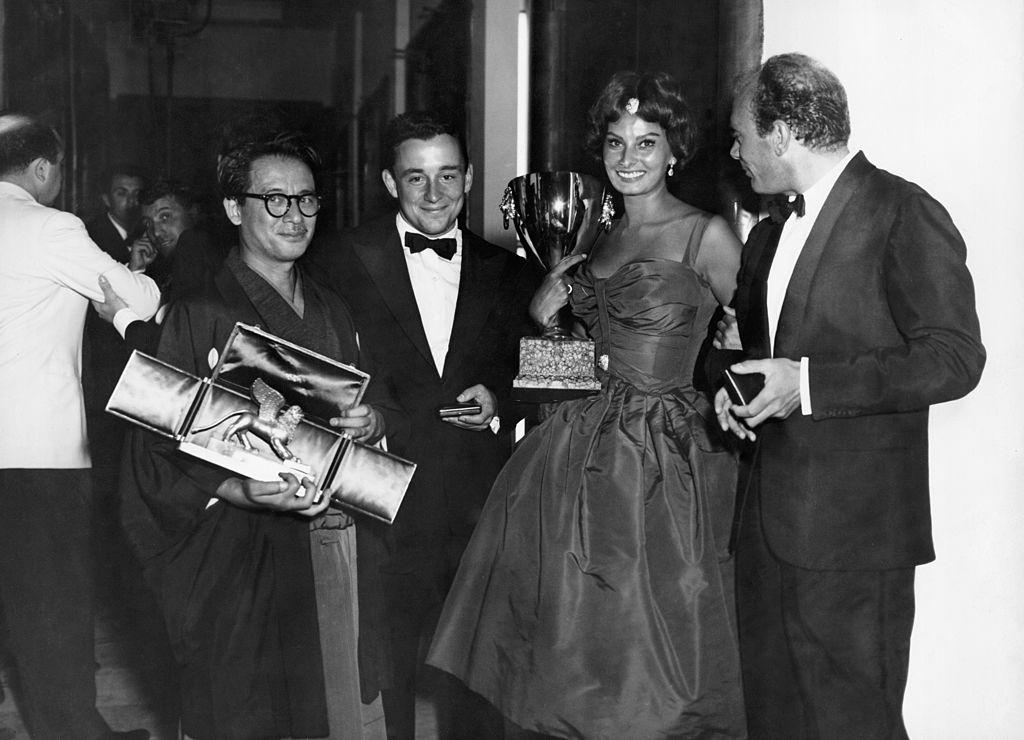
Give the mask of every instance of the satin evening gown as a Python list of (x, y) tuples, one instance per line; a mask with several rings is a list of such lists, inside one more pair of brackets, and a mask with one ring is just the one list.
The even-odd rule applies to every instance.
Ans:
[(692, 267), (709, 216), (699, 213), (686, 218), (692, 228), (683, 262), (652, 258), (626, 264), (605, 280), (594, 278), (585, 264), (574, 277), (571, 306), (609, 360), (601, 394), (564, 403), (522, 441), (495, 483), (446, 602), (427, 662), (457, 676), (522, 728), (556, 736), (630, 739), (664, 737), (744, 737), (745, 733), (727, 542), (735, 496), (736, 463), (718, 442), (710, 403), (692, 387), (693, 368), (716, 302), (708, 286)]

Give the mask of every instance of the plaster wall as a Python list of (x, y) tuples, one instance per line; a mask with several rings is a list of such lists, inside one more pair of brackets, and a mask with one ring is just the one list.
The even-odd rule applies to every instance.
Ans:
[(1024, 213), (1024, 139), (1019, 132), (1024, 113), (1024, 4), (1011, 0), (764, 0), (764, 56), (796, 50), (816, 57), (836, 72), (846, 87), (851, 107), (854, 147), (861, 148), (874, 164), (920, 184), (944, 204), (965, 237), (988, 361), (980, 386), (964, 399), (932, 408), (930, 456), (934, 531), (938, 560), (917, 570), (917, 610), (905, 711), (909, 735), (916, 738), (1020, 737), (1024, 723), (1024, 578), (1024, 496), (1024, 402), (1019, 392), (1024, 345), (1024, 252), (1019, 221)]

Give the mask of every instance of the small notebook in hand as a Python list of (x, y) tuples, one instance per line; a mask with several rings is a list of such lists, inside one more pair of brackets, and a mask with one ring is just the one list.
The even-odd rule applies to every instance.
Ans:
[(764, 386), (765, 376), (761, 373), (753, 373), (745, 374), (735, 373), (727, 368), (722, 373), (723, 384), (726, 389), (733, 404), (739, 406), (746, 406), (760, 393)]

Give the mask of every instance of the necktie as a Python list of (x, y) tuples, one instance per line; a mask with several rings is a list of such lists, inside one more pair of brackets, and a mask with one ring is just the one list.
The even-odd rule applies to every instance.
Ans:
[(796, 213), (798, 217), (802, 217), (805, 212), (805, 204), (803, 195), (799, 194), (792, 198), (784, 194), (773, 197), (769, 202), (768, 207), (769, 216), (774, 223), (779, 224), (784, 223), (792, 213)]
[(456, 238), (448, 238), (432, 239), (421, 234), (409, 231), (405, 235), (405, 246), (414, 254), (429, 248), (433, 250), (441, 257), (446, 260), (451, 260), (456, 251)]

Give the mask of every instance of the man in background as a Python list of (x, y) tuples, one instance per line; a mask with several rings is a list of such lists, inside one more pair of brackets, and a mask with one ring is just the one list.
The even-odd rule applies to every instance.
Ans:
[[(126, 586), (124, 564), (127, 550), (117, 522), (116, 489), (125, 424), (105, 412), (105, 406), (128, 356), (121, 335), (92, 312), (88, 312), (85, 319), (82, 365), (82, 377), (92, 469), (94, 506), (93, 519), (96, 532), (96, 558), (98, 563), (112, 563), (97, 569), (98, 605), (116, 619), (124, 618)], [(139, 197), (145, 182), (142, 170), (130, 163), (116, 163), (103, 173), (101, 199), (105, 210), (85, 223), (89, 237), (114, 260), (138, 271), (145, 266), (139, 261), (131, 261), (132, 244), (144, 236)]]
[(103, 177), (101, 199), (106, 210), (86, 223), (89, 235), (98, 246), (119, 262), (128, 263), (131, 244), (142, 232), (141, 214), (139, 196), (145, 184), (145, 179), (140, 168), (129, 163), (119, 163), (114, 165), (105, 172)]
[(74, 215), (51, 208), (62, 187), (63, 143), (53, 129), (24, 114), (0, 115), (0, 313), (0, 403), (9, 427), (0, 437), (0, 591), (21, 691), (17, 703), (33, 737), (104, 738), (147, 738), (146, 730), (113, 733), (96, 709), (91, 536), (90, 531), (91, 486), (80, 371), (83, 325), (90, 299), (102, 299), (97, 279), (103, 275), (140, 316), (154, 315), (160, 294), (151, 278), (133, 273), (100, 250), (89, 238), (83, 223)]

